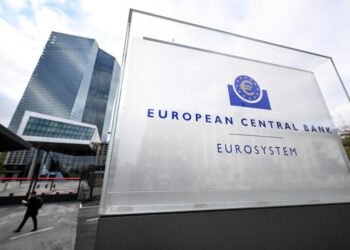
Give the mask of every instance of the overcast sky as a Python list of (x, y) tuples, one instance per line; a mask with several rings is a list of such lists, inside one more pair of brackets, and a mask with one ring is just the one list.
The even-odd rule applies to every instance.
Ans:
[(87, 37), (96, 39), (100, 47), (116, 57), (119, 62), (121, 61), (126, 24), (129, 8), (133, 8), (232, 32), (321, 54), (327, 55), (332, 57), (346, 86), (350, 90), (350, 0), (330, 0), (326, 1), (318, 0), (285, 1), (231, 0), (226, 1), (216, 0), (175, 0), (171, 1), (145, 0), (121, 0), (117, 1), (95, 0), (0, 0), (0, 70), (0, 123), (7, 126), (22, 95), (51, 31), (55, 31)]

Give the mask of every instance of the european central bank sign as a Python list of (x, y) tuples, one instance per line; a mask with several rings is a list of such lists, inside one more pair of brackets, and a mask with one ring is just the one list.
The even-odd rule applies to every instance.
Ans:
[(348, 190), (350, 186), (348, 162), (317, 81), (312, 72), (231, 56), (173, 44), (134, 38), (131, 42), (123, 82), (110, 162), (110, 173), (106, 192), (112, 203), (112, 209), (118, 213), (138, 213), (236, 208), (245, 207), (273, 206), (338, 202), (349, 199)]

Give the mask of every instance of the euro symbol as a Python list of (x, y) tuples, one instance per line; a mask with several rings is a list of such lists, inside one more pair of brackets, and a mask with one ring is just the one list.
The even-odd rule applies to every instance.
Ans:
[(242, 90), (246, 95), (250, 96), (254, 95), (254, 92), (252, 90), (252, 83), (250, 81), (246, 80), (244, 80), (240, 85), (240, 87)]

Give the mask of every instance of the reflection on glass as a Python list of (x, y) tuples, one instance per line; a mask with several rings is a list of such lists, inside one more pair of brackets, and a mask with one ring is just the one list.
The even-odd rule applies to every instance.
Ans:
[[(119, 103), (115, 110), (111, 145), (100, 211), (101, 214), (126, 214), (271, 206), (350, 202), (350, 189), (349, 162), (341, 143), (339, 136), (350, 124), (345, 112), (349, 107), (349, 100), (331, 58), (212, 29), (136, 11), (134, 11), (129, 25), (121, 83), (121, 89), (118, 97)], [(248, 76), (267, 93), (271, 109), (245, 105), (237, 105), (230, 101), (229, 94), (230, 86), (235, 86), (235, 80), (240, 75)], [(242, 87), (249, 96), (252, 82)], [(343, 135), (343, 143), (347, 137)]]
[(22, 135), (29, 136), (51, 137), (56, 138), (63, 138), (83, 140), (91, 140), (94, 132), (94, 128), (80, 126), (78, 125), (68, 124), (61, 122), (34, 117), (30, 117), (25, 129)]

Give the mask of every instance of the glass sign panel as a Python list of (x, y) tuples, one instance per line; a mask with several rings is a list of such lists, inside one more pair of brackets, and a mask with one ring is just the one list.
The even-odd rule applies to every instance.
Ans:
[[(273, 62), (270, 58), (266, 60), (239, 56), (189, 44), (133, 35), (132, 28), (127, 41), (127, 51), (118, 102), (115, 111), (113, 131), (100, 211), (102, 215), (221, 209), (346, 202), (350, 201), (350, 186), (349, 163), (338, 134), (338, 129), (332, 116), (332, 111), (325, 99), (324, 86), (328, 86), (324, 76), (309, 68)], [(316, 55), (312, 65), (319, 60), (322, 65), (332, 59)]]

